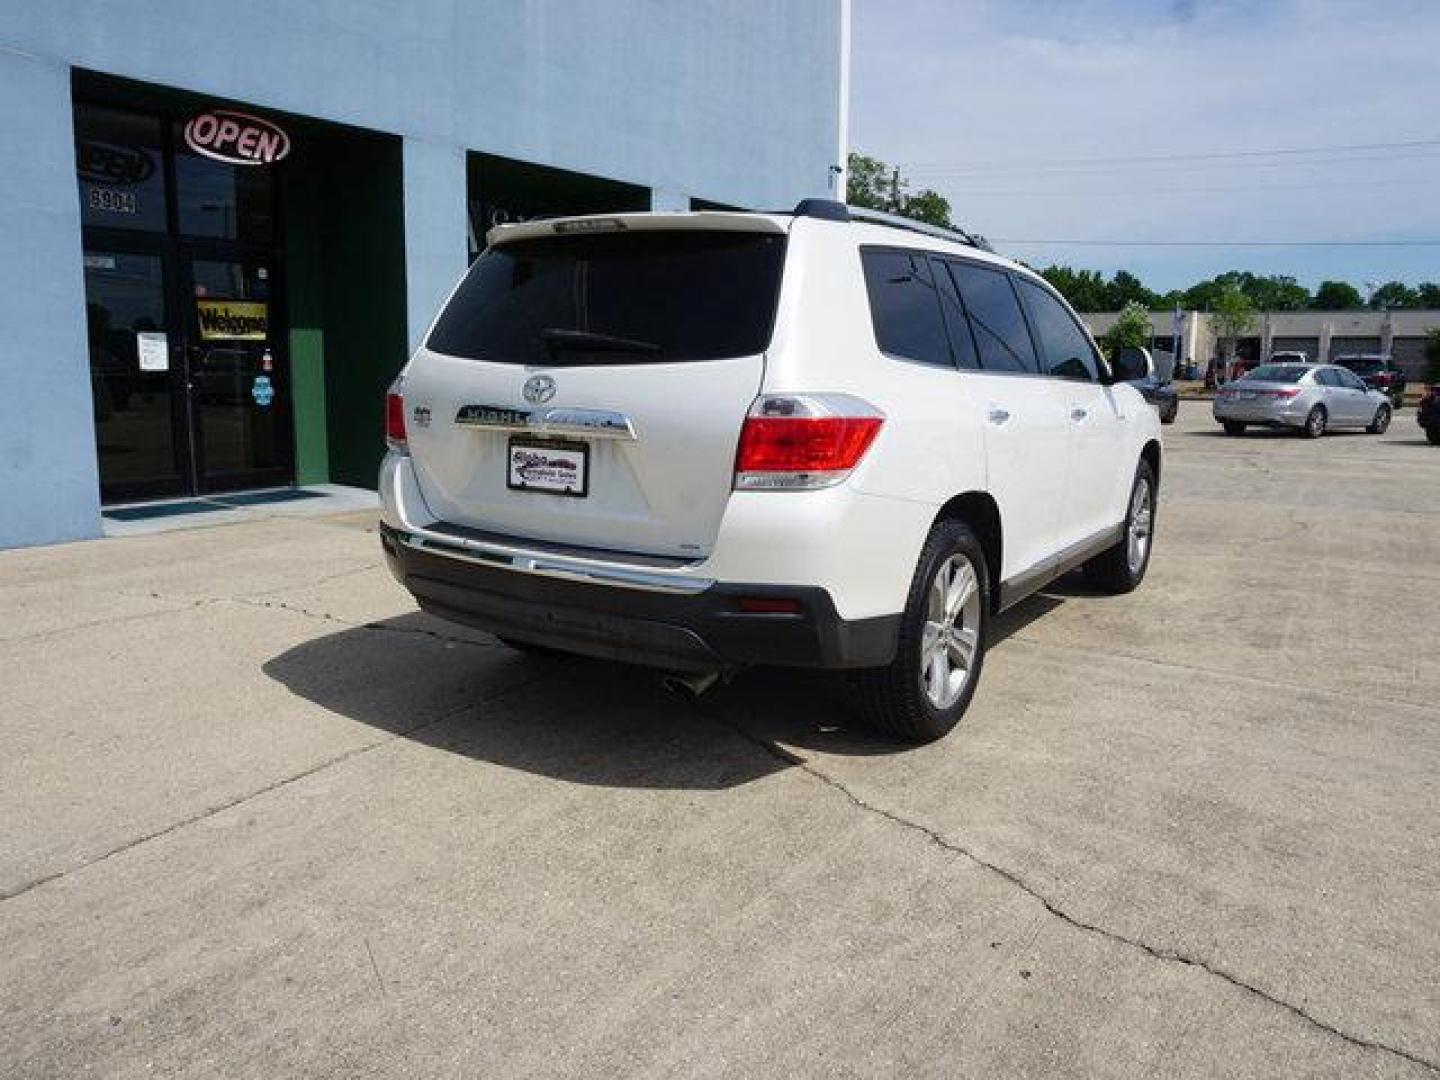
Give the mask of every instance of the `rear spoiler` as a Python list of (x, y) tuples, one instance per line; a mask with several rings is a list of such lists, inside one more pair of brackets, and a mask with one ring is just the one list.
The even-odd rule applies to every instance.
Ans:
[(486, 234), (487, 246), (552, 236), (602, 232), (699, 230), (785, 234), (793, 220), (788, 216), (726, 211), (682, 211), (609, 214), (534, 220), (493, 226)]

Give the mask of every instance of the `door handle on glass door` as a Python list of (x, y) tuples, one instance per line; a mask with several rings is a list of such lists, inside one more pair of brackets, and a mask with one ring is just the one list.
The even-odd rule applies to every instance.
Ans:
[(1005, 424), (1009, 420), (1011, 415), (1009, 411), (997, 405), (991, 405), (989, 409), (988, 416), (989, 421), (997, 426)]

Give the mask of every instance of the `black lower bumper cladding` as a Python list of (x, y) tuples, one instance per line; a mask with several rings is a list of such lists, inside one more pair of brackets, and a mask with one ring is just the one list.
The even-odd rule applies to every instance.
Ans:
[[(381, 541), (392, 570), (424, 610), (441, 618), (526, 642), (595, 657), (675, 671), (698, 672), (752, 665), (770, 665), (825, 668), (858, 668), (884, 665), (893, 658), (900, 621), (899, 614), (856, 620), (841, 619), (825, 589), (757, 584), (716, 584), (696, 595), (673, 594), (572, 581), (418, 551), (400, 543), (395, 530), (381, 524)], [(795, 611), (759, 612), (742, 609), (741, 599), (791, 601)]]

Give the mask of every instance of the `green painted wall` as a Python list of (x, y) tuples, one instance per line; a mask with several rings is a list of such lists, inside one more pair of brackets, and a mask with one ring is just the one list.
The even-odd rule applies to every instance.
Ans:
[(401, 144), (398, 139), (308, 124), (295, 134), (286, 193), (286, 251), (296, 425), (297, 479), (300, 483), (331, 482), (373, 488), (383, 449), (383, 397), (407, 356)]
[(300, 484), (325, 483), (330, 479), (325, 377), (325, 343), (322, 265), (323, 246), (317, 221), (316, 187), (308, 155), (302, 155), (290, 182), (284, 185), (284, 209), (287, 295), (290, 326), (289, 338), (296, 456), (296, 481)]

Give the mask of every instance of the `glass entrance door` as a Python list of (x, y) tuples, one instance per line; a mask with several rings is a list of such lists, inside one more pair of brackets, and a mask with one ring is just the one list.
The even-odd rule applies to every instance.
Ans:
[(170, 330), (164, 257), (159, 254), (97, 249), (84, 251), (89, 356), (102, 499), (107, 502), (180, 494), (190, 489), (189, 442), (184, 435), (184, 384), (179, 365), (180, 343)]
[(272, 268), (263, 257), (224, 258), (189, 256), (184, 259), (187, 287), (187, 386), (197, 466), (197, 485), (199, 493), (287, 483), (291, 476), (290, 400), (288, 370), (272, 296)]
[(275, 213), (276, 177), (266, 169), (214, 160), (185, 149), (180, 121), (84, 103), (76, 106), (76, 151), (84, 230), (88, 339), (102, 498), (105, 503), (287, 484), (294, 478), (290, 384), (278, 279), (281, 248)]

